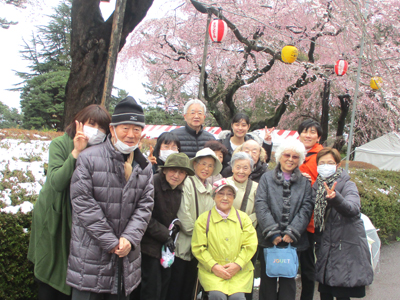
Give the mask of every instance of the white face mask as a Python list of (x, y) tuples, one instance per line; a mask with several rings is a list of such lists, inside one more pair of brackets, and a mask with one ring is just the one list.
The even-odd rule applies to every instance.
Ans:
[(159, 159), (165, 162), (169, 155), (176, 153), (180, 153), (178, 151), (170, 150), (160, 150)]
[(83, 126), (83, 130), (84, 134), (88, 137), (88, 145), (90, 146), (98, 144), (104, 141), (106, 134), (95, 128), (88, 126), (84, 125), (86, 126)]
[(124, 154), (129, 154), (138, 148), (138, 145), (139, 143), (133, 146), (129, 146), (124, 143), (118, 139), (115, 129), (115, 127), (113, 127), (115, 135), (115, 138), (117, 141), (114, 145), (117, 150)]
[(317, 167), (317, 171), (319, 175), (323, 178), (327, 178), (335, 174), (336, 170), (336, 165), (333, 165), (325, 164), (323, 165), (318, 165)]

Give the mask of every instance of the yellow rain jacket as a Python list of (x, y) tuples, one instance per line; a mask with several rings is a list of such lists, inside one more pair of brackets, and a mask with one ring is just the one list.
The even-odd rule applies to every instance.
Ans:
[[(253, 286), (253, 271), (254, 267), (251, 260), (256, 251), (258, 242), (256, 232), (249, 217), (245, 213), (238, 210), (242, 225), (242, 228), (237, 216), (236, 209), (232, 207), (227, 219), (223, 219), (214, 207), (211, 211), (208, 234), (206, 234), (207, 221), (209, 210), (201, 214), (195, 224), (191, 243), (193, 255), (198, 259), (199, 277), (200, 283), (206, 291), (219, 291), (227, 295), (231, 295), (239, 292), (250, 293)], [(226, 280), (216, 276), (211, 270), (214, 265), (218, 263), (222, 266), (231, 262), (237, 263), (242, 269), (230, 279)]]

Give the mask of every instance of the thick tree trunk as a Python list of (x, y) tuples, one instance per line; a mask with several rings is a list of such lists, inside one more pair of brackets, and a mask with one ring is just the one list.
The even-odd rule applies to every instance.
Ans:
[(338, 125), (336, 135), (336, 139), (334, 144), (333, 147), (339, 151), (340, 151), (345, 143), (343, 136), (344, 129), (345, 125), (345, 121), (348, 114), (351, 100), (351, 96), (349, 94), (345, 94), (343, 95), (339, 95), (338, 97), (340, 101), (340, 106), (341, 112), (338, 121)]
[(324, 144), (328, 137), (329, 125), (329, 108), (330, 88), (330, 80), (325, 80), (324, 83), (324, 89), (322, 93), (321, 94), (322, 106), (321, 121), (322, 133), (320, 141), (320, 144)]
[[(73, 0), (71, 13), (72, 19), (71, 44), (71, 54), (72, 62), (70, 75), (66, 88), (66, 97), (64, 113), (64, 128), (72, 121), (75, 114), (88, 105), (96, 103), (100, 104), (104, 81), (110, 40), (113, 15), (111, 15), (107, 21), (103, 20), (99, 7), (100, 0)], [(128, 0), (124, 17), (124, 22), (119, 50), (123, 47), (130, 32), (142, 21), (154, 0)]]

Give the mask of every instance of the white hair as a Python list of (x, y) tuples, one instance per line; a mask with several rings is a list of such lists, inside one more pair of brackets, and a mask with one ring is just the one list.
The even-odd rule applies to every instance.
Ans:
[(293, 137), (288, 137), (290, 138), (285, 139), (278, 147), (275, 153), (276, 162), (278, 163), (279, 162), (283, 152), (287, 150), (291, 150), (297, 153), (300, 157), (299, 162), (299, 166), (304, 162), (306, 153), (305, 147), (303, 143), (302, 143), (297, 139)]
[(197, 99), (193, 99), (189, 101), (185, 104), (184, 109), (184, 115), (186, 115), (189, 108), (192, 104), (200, 104), (202, 107), (205, 115), (206, 113), (206, 107), (205, 105), (201, 100)]
[(236, 161), (239, 160), (245, 160), (249, 161), (250, 165), (251, 169), (252, 168), (254, 164), (253, 160), (250, 155), (244, 152), (240, 152), (233, 154), (233, 155), (231, 159), (231, 163), (232, 169), (234, 166)]

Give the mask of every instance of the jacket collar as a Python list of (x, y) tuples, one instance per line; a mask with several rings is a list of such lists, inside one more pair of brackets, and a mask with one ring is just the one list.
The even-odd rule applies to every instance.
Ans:
[[(212, 219), (214, 223), (218, 223), (224, 220), (220, 214), (216, 211), (215, 206), (214, 206), (211, 211)], [(236, 223), (238, 220), (236, 213), (236, 209), (232, 205), (231, 209), (227, 218), (228, 219)]]
[(321, 150), (323, 149), (323, 146), (318, 143), (317, 143), (307, 152), (306, 157), (308, 157), (312, 155), (316, 154)]
[(201, 124), (201, 128), (197, 134), (196, 131), (190, 127), (186, 122), (185, 124), (185, 128), (188, 133), (194, 136), (197, 136), (201, 134), (203, 130), (203, 126)]
[[(283, 177), (282, 175), (280, 180), (277, 173), (280, 172), (282, 173), (280, 164), (279, 162), (274, 170), (273, 179), (277, 184), (282, 185), (284, 180)], [(299, 167), (296, 167), (293, 172), (291, 176), (290, 182), (293, 183), (297, 182), (301, 177), (302, 175), (299, 169)]]
[[(210, 195), (212, 191), (212, 187), (211, 184), (206, 181), (206, 188), (199, 178), (195, 175), (191, 176), (189, 176), (193, 178), (196, 186), (196, 190), (200, 193), (202, 194), (205, 193), (210, 193)], [(189, 180), (188, 178), (185, 180)]]
[[(143, 171), (149, 163), (145, 157), (144, 157), (139, 148), (138, 148), (134, 150), (134, 161), (140, 166)], [(112, 143), (111, 138), (111, 134), (109, 134), (105, 142), (107, 145), (108, 150), (111, 152), (114, 158), (119, 160), (124, 161), (124, 159), (123, 154), (115, 149)]]

